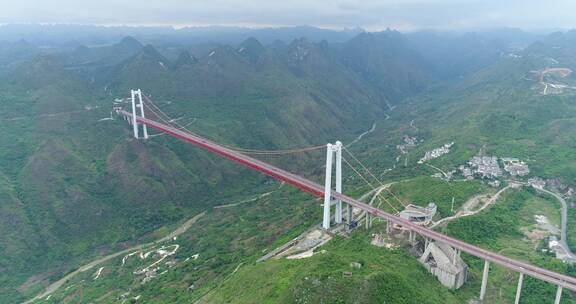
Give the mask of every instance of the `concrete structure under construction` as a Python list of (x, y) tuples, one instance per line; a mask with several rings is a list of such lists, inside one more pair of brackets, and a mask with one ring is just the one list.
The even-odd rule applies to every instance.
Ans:
[(407, 205), (404, 210), (400, 211), (399, 217), (403, 218), (415, 223), (423, 225), (428, 225), (432, 220), (437, 211), (437, 206), (433, 203), (429, 203), (427, 207), (423, 207), (411, 204)]
[(458, 289), (466, 282), (468, 273), (468, 267), (461, 258), (459, 252), (450, 246), (440, 242), (429, 242), (425, 249), (424, 254), (418, 259), (426, 268), (430, 272), (437, 277), (441, 284), (449, 288)]

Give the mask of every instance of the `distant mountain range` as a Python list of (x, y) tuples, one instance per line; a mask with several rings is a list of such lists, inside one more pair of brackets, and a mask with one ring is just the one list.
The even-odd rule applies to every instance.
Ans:
[[(0, 303), (16, 303), (34, 294), (49, 281), (61, 277), (89, 257), (125, 247), (134, 242), (150, 239), (156, 230), (214, 206), (224, 198), (245, 196), (269, 185), (269, 180), (179, 142), (162, 136), (146, 142), (132, 140), (124, 122), (109, 120), (113, 99), (126, 97), (130, 89), (141, 88), (172, 117), (187, 120), (194, 131), (227, 144), (248, 148), (271, 149), (323, 144), (338, 139), (351, 140), (377, 122), (390, 133), (367, 144), (365, 153), (378, 165), (393, 162), (393, 155), (383, 153), (408, 131), (418, 127), (418, 133), (430, 146), (448, 140), (456, 142), (456, 160), (461, 161), (485, 144), (487, 149), (541, 161), (530, 166), (541, 176), (563, 175), (570, 181), (575, 180), (573, 158), (566, 148), (572, 146), (574, 131), (571, 118), (575, 113), (572, 91), (543, 96), (540, 84), (528, 77), (532, 71), (554, 66), (575, 69), (575, 31), (542, 36), (511, 30), (463, 34), (414, 33), (406, 34), (390, 30), (371, 34), (360, 30), (335, 31), (306, 27), (252, 30), (240, 28), (106, 28), (87, 26), (0, 26), (0, 56), (0, 198), (0, 251)], [(571, 86), (573, 76), (561, 80)]]

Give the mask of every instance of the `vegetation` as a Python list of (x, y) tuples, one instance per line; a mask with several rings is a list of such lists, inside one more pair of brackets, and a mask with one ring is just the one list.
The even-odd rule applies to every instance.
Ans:
[[(476, 194), (487, 192), (486, 186), (478, 181), (452, 181), (448, 182), (438, 178), (428, 177), (419, 177), (417, 178), (397, 183), (391, 186), (390, 191), (382, 194), (389, 202), (398, 204), (395, 196), (400, 199), (403, 203), (410, 203), (421, 206), (426, 206), (433, 201), (437, 205), (439, 216), (444, 217), (454, 215), (456, 212), (465, 202)], [(452, 199), (454, 199), (454, 204), (452, 207)]]
[[(547, 245), (539, 238), (528, 238), (525, 233), (538, 228), (533, 215), (543, 215), (549, 218), (553, 224), (559, 225), (559, 203), (550, 197), (541, 195), (532, 190), (527, 190), (511, 190), (505, 193), (497, 202), (486, 211), (476, 216), (466, 217), (450, 222), (445, 232), (452, 236), (476, 245), (502, 254), (509, 257), (525, 261), (538, 266), (569, 274), (573, 273), (573, 267), (558, 260), (551, 254), (544, 253), (539, 250)], [(492, 303), (513, 303), (516, 289), (517, 277), (516, 272), (492, 264), (487, 294), (487, 299)], [(556, 286), (531, 278), (527, 278), (522, 293), (522, 303), (540, 303), (548, 301), (555, 296)], [(462, 292), (474, 295), (478, 292), (484, 261), (465, 255), (465, 260), (471, 268), (472, 281), (466, 285)], [(565, 292), (562, 303), (576, 303), (576, 299)]]
[[(209, 210), (194, 229), (178, 238), (177, 265), (164, 275), (144, 285), (133, 274), (139, 263), (120, 267), (120, 258), (107, 263), (100, 279), (94, 280), (92, 271), (82, 273), (51, 297), (53, 303), (85, 301), (114, 302), (127, 291), (151, 302), (190, 302), (213, 290), (208, 299), (250, 301), (250, 292), (262, 302), (293, 302), (303, 300), (332, 302), (389, 300), (396, 303), (458, 301), (471, 298), (477, 286), (480, 262), (467, 258), (473, 270), (473, 281), (460, 293), (445, 291), (403, 251), (386, 251), (367, 246), (368, 236), (359, 234), (327, 244), (327, 252), (303, 261), (275, 261), (253, 264), (262, 253), (298, 234), (320, 219), (318, 204), (307, 196), (287, 189), (236, 208), (210, 209), (224, 202), (238, 202), (278, 186), (267, 178), (163, 135), (145, 142), (130, 140), (130, 130), (122, 121), (108, 120), (113, 99), (125, 97), (129, 89), (141, 87), (165, 112), (190, 124), (190, 129), (224, 144), (261, 149), (289, 148), (323, 144), (338, 139), (348, 143), (376, 123), (376, 129), (348, 148), (382, 180), (399, 182), (390, 189), (404, 200), (420, 205), (437, 202), (440, 216), (449, 216), (457, 209), (471, 196), (487, 189), (481, 182), (456, 181), (448, 183), (428, 176), (437, 171), (416, 162), (426, 151), (448, 142), (456, 142), (451, 152), (429, 163), (445, 171), (453, 170), (481, 151), (491, 155), (517, 157), (529, 163), (531, 175), (561, 179), (571, 186), (576, 179), (573, 146), (575, 141), (573, 93), (543, 96), (528, 72), (548, 66), (548, 56), (575, 70), (573, 32), (548, 37), (526, 49), (521, 58), (504, 56), (509, 46), (487, 41), (483, 36), (444, 38), (430, 34), (408, 35), (387, 31), (377, 34), (363, 33), (349, 41), (335, 44), (304, 39), (266, 46), (251, 38), (237, 46), (220, 45), (198, 52), (199, 46), (145, 45), (130, 37), (103, 47), (54, 48), (48, 53), (27, 42), (0, 42), (0, 232), (0, 303), (19, 303), (91, 259), (155, 239), (186, 219)], [(451, 223), (445, 231), (465, 240), (562, 272), (574, 271), (533, 249), (543, 245), (524, 241), (523, 228), (531, 225), (534, 212), (544, 213), (558, 224), (557, 204), (526, 191), (510, 194), (485, 213)], [(318, 180), (322, 174), (322, 152), (288, 160), (276, 159), (271, 162)], [(502, 284), (504, 299), (510, 299), (514, 283), (506, 271), (496, 270), (491, 285)], [(529, 279), (526, 300), (536, 303), (553, 291)], [(364, 192), (363, 182), (347, 170), (346, 191), (356, 196)], [(258, 295), (256, 285), (246, 286), (241, 295), (232, 291), (246, 280), (263, 281), (273, 278)], [(397, 148), (406, 135), (418, 137), (418, 145), (401, 156)], [(348, 277), (341, 276), (353, 259), (365, 265)], [(422, 293), (408, 293), (409, 287), (423, 284)], [(187, 263), (182, 261), (200, 251), (200, 259)], [(573, 75), (562, 81), (572, 84)], [(389, 265), (407, 265), (396, 269)]]
[[(269, 187), (269, 194), (265, 196), (248, 197), (238, 201), (224, 201), (222, 207), (211, 209), (185, 232), (176, 239), (144, 248), (143, 252), (163, 246), (178, 244), (180, 248), (174, 257), (169, 259), (175, 262), (174, 268), (161, 265), (157, 275), (168, 269), (168, 272), (143, 284), (144, 275), (134, 275), (134, 271), (152, 263), (154, 258), (142, 260), (136, 255), (126, 259), (126, 263), (122, 266), (123, 255), (101, 265), (105, 267), (100, 278), (94, 280), (96, 268), (90, 270), (75, 277), (51, 297), (50, 302), (55, 303), (70, 301), (100, 301), (106, 303), (115, 301), (128, 292), (127, 300), (141, 295), (141, 300), (148, 303), (189, 302), (197, 299), (225, 281), (238, 265), (252, 264), (264, 251), (273, 249), (315, 223), (321, 210), (308, 196), (292, 189), (275, 184)], [(190, 258), (197, 254), (198, 258)], [(233, 203), (239, 205), (227, 205)]]
[[(339, 237), (324, 246), (312, 257), (302, 260), (272, 260), (257, 264), (244, 266), (224, 284), (208, 295), (204, 302), (209, 303), (328, 303), (461, 303), (460, 299), (454, 294), (440, 285), (416, 260), (401, 249), (388, 250), (369, 245), (370, 237), (363, 231), (358, 231), (349, 238), (344, 239)], [(362, 266), (358, 269), (351, 266), (351, 263), (358, 263)]]

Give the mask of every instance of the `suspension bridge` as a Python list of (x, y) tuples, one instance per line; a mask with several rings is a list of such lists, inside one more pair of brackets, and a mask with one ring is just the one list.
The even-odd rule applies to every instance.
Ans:
[[(116, 112), (121, 115), (132, 125), (135, 138), (140, 138), (140, 129), (144, 139), (149, 137), (148, 128), (154, 129), (218, 155), (295, 187), (316, 197), (324, 199), (324, 207), (322, 229), (330, 229), (332, 222), (332, 209), (335, 205), (334, 224), (338, 225), (344, 222), (352, 224), (352, 208), (356, 208), (366, 213), (368, 223), (370, 216), (382, 219), (389, 225), (394, 224), (410, 232), (410, 239), (418, 235), (427, 241), (431, 240), (449, 245), (460, 254), (461, 251), (484, 260), (483, 274), (479, 297), (481, 301), (485, 299), (488, 278), (491, 263), (498, 265), (519, 273), (515, 303), (519, 303), (525, 274), (526, 275), (556, 285), (557, 289), (554, 303), (559, 304), (563, 293), (563, 288), (576, 293), (576, 278), (539, 267), (486, 250), (419, 225), (356, 199), (342, 193), (342, 150), (346, 150), (340, 142), (301, 149), (269, 151), (241, 149), (217, 143), (201, 136), (180, 125), (167, 115), (146, 96), (139, 90), (132, 90), (131, 95), (131, 112), (119, 107), (115, 108)], [(326, 169), (325, 182), (323, 186), (302, 176), (287, 171), (248, 155), (261, 153), (278, 154), (317, 150), (326, 148)], [(335, 163), (336, 171), (335, 181), (336, 187), (332, 188), (332, 179), (333, 163)], [(153, 113), (156, 119), (146, 118), (145, 112)], [(343, 216), (343, 203), (347, 208), (346, 216)]]

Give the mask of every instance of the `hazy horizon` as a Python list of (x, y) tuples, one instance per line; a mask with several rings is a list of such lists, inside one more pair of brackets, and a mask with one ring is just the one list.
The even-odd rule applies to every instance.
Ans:
[(559, 31), (562, 32), (576, 30), (576, 27), (553, 27), (527, 28), (508, 26), (483, 27), (454, 29), (421, 28), (413, 29), (400, 29), (392, 27), (388, 27), (380, 29), (368, 29), (360, 26), (342, 27), (330, 27), (304, 24), (284, 25), (223, 25), (219, 24), (197, 25), (148, 24), (112, 24), (78, 23), (18, 23), (0, 23), (0, 29), (13, 26), (15, 27), (36, 26), (57, 27), (61, 26), (80, 27), (89, 27), (113, 29), (166, 29), (176, 31), (186, 29), (195, 29), (200, 30), (207, 29), (229, 31), (240, 30), (255, 30), (278, 29), (303, 28), (329, 30), (339, 32), (378, 32), (390, 30), (406, 33), (424, 32), (441, 33), (463, 33), (508, 30), (520, 30), (528, 33), (545, 34)]
[(365, 1), (358, 3), (351, 1), (324, 0), (314, 2), (299, 0), (289, 2), (256, 0), (248, 2), (237, 0), (220, 0), (191, 2), (182, 0), (154, 1), (143, 2), (132, 0), (117, 1), (103, 0), (96, 3), (65, 0), (38, 1), (32, 0), (7, 3), (0, 12), (0, 24), (63, 24), (117, 26), (171, 26), (176, 28), (200, 26), (235, 26), (252, 28), (287, 27), (305, 25), (329, 29), (342, 29), (359, 27), (368, 31), (377, 31), (389, 28), (401, 31), (436, 30), (443, 31), (461, 31), (511, 27), (530, 31), (546, 29), (568, 29), (576, 27), (576, 22), (570, 13), (576, 10), (576, 2), (565, 0), (543, 2), (530, 0), (526, 1), (515, 0), (503, 2), (491, 0), (485, 1), (469, 0), (459, 1), (451, 0)]

